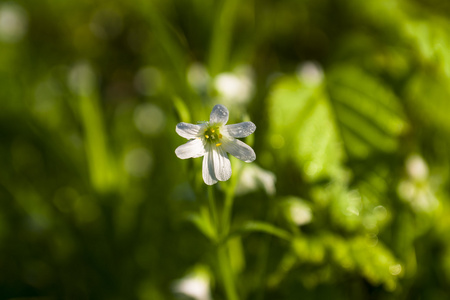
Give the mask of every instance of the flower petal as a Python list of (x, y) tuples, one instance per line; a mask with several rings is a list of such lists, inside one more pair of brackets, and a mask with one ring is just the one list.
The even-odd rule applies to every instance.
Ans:
[(182, 137), (183, 137), (187, 139), (192, 139), (198, 137), (203, 126), (202, 125), (198, 125), (181, 122), (177, 124), (176, 128), (176, 132)]
[(223, 139), (223, 143), (222, 146), (224, 150), (239, 159), (245, 162), (251, 162), (255, 160), (256, 159), (256, 155), (254, 151), (251, 147), (239, 140), (233, 138), (228, 140)]
[(250, 122), (241, 122), (243, 123), (239, 123), (225, 126), (225, 130), (231, 137), (238, 138), (242, 138), (246, 137), (251, 134), (256, 130), (256, 126), (254, 123)]
[(210, 124), (214, 124), (219, 123), (223, 125), (224, 125), (227, 123), (229, 115), (228, 109), (224, 106), (219, 104), (214, 106), (210, 115)]
[(212, 185), (216, 183), (217, 183), (217, 179), (215, 176), (214, 171), (214, 167), (213, 154), (211, 149), (209, 145), (208, 148), (205, 154), (203, 159), (202, 174), (204, 182), (208, 185)]
[(220, 181), (224, 181), (228, 180), (231, 176), (232, 172), (230, 160), (229, 160), (228, 156), (221, 146), (217, 147), (213, 146), (211, 146), (216, 148), (211, 152), (213, 153), (214, 169), (215, 177)]
[(175, 151), (176, 154), (178, 158), (183, 159), (200, 157), (204, 155), (205, 155), (206, 151), (205, 152), (205, 147), (202, 140), (198, 138), (196, 139), (190, 140), (186, 143), (178, 147)]

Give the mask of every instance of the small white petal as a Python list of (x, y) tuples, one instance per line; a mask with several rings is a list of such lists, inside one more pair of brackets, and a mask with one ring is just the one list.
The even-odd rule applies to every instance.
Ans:
[(198, 137), (203, 126), (202, 125), (198, 125), (181, 122), (177, 124), (176, 128), (176, 132), (182, 137), (183, 137), (187, 139), (192, 139)]
[(227, 108), (224, 106), (219, 104), (214, 106), (210, 115), (210, 124), (214, 124), (219, 123), (223, 125), (225, 125), (227, 122), (229, 117), (229, 113)]
[(193, 139), (195, 140), (191, 140), (184, 144), (178, 147), (175, 151), (176, 155), (181, 159), (194, 158), (203, 156), (206, 153), (204, 145), (202, 140), (200, 139)]
[(251, 147), (239, 140), (235, 139), (225, 140), (224, 138), (222, 146), (224, 150), (239, 159), (245, 162), (251, 162), (255, 160), (256, 159), (256, 155), (254, 151)]
[(246, 137), (251, 134), (256, 130), (256, 126), (254, 123), (250, 122), (241, 122), (243, 123), (231, 124), (233, 125), (228, 125), (224, 127), (229, 136), (236, 138), (242, 138)]
[(216, 183), (217, 183), (217, 179), (215, 176), (214, 171), (214, 167), (213, 154), (211, 149), (209, 145), (208, 148), (205, 154), (203, 159), (202, 174), (204, 182), (208, 185), (212, 185)]
[(211, 146), (216, 148), (213, 151), (214, 171), (216, 178), (220, 181), (224, 181), (228, 180), (231, 176), (232, 171), (231, 168), (231, 164), (227, 154), (226, 153), (222, 148), (220, 145), (219, 147)]

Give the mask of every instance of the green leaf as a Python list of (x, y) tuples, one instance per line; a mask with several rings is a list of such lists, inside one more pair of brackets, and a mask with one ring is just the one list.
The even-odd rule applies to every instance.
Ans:
[(450, 94), (450, 80), (438, 74), (431, 74), (428, 72), (422, 72), (417, 74), (410, 80), (405, 88), (405, 97), (408, 105), (415, 118), (421, 121), (421, 123), (434, 129), (440, 130), (449, 133), (450, 131), (450, 125), (448, 115), (449, 110), (450, 112), (450, 104), (449, 100)]
[(232, 233), (229, 235), (232, 236), (237, 234), (241, 234), (255, 232), (261, 232), (276, 236), (282, 239), (286, 240), (290, 240), (292, 236), (291, 235), (290, 233), (286, 231), (271, 224), (259, 221), (248, 221)]
[(315, 238), (309, 238), (305, 236), (301, 236), (295, 238), (292, 243), (293, 250), (297, 255), (298, 259), (303, 262), (321, 263), (325, 257), (325, 248), (321, 239)]
[(375, 285), (383, 284), (387, 290), (391, 290), (395, 289), (399, 275), (402, 275), (402, 267), (396, 259), (390, 250), (375, 237), (367, 236), (360, 236), (347, 240), (335, 235), (330, 235), (325, 238), (325, 242), (331, 254), (331, 258), (345, 269), (351, 271), (355, 269), (370, 282)]
[(187, 219), (193, 223), (199, 230), (202, 233), (209, 239), (212, 241), (217, 241), (217, 234), (212, 222), (208, 209), (204, 206), (200, 208), (200, 212), (198, 213), (192, 213), (188, 215)]
[(280, 79), (273, 89), (269, 98), (270, 108), (270, 129), (272, 146), (277, 152), (280, 158), (287, 161), (292, 160), (297, 163), (307, 179), (313, 181), (326, 177), (335, 178), (344, 177), (344, 170), (343, 164), (346, 157), (361, 159), (366, 158), (373, 153), (380, 152), (388, 153), (396, 150), (398, 146), (398, 137), (405, 131), (408, 126), (399, 100), (391, 90), (379, 80), (356, 66), (350, 64), (333, 67), (326, 75), (326, 82), (319, 85), (312, 86), (294, 76), (287, 76)]
[[(404, 46), (415, 54), (419, 56), (422, 61), (439, 69), (448, 78), (450, 78), (450, 39), (448, 33), (450, 29), (450, 22), (448, 18), (442, 17), (430, 10), (424, 9), (423, 3), (412, 1), (375, 0), (365, 1), (354, 0), (350, 2), (354, 9), (359, 12), (361, 18), (371, 25), (383, 30), (379, 37), (391, 37), (387, 43)], [(379, 45), (380, 38), (377, 39)]]
[(328, 176), (338, 176), (342, 170), (341, 165), (344, 157), (343, 148), (340, 141), (332, 110), (323, 86), (311, 86), (302, 82), (297, 78), (290, 75), (281, 79), (273, 88), (269, 98), (270, 106), (269, 110), (271, 142), (272, 146), (278, 153), (281, 158), (287, 160), (294, 160), (308, 179), (313, 181)]
[(379, 80), (353, 65), (342, 65), (333, 68), (328, 74), (327, 79), (327, 85), (330, 98), (332, 102), (337, 122), (348, 154), (353, 157), (360, 158), (365, 158), (374, 151), (391, 152), (397, 149), (398, 143), (398, 136), (404, 132), (407, 126), (402, 108), (399, 100), (393, 92)]

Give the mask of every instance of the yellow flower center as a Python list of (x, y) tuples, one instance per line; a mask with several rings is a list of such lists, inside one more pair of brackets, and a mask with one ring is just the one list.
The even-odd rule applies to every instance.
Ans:
[(214, 143), (216, 147), (217, 147), (223, 144), (220, 141), (221, 137), (222, 139), (222, 134), (220, 133), (219, 126), (214, 126), (209, 126), (205, 129), (204, 133), (204, 137), (205, 137), (207, 142)]

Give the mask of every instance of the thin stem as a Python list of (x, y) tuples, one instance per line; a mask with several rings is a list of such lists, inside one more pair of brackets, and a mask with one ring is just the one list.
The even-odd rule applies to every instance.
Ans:
[(224, 205), (222, 221), (223, 231), (223, 236), (221, 237), (226, 237), (226, 235), (228, 235), (230, 227), (231, 221), (231, 214), (233, 206), (234, 200), (235, 189), (237, 184), (237, 178), (239, 178), (240, 177), (241, 169), (239, 169), (236, 175), (231, 177), (230, 182), (228, 188), (226, 192), (225, 201)]
[(238, 300), (239, 298), (237, 294), (232, 271), (231, 264), (228, 252), (228, 248), (226, 244), (224, 244), (219, 246), (218, 251), (218, 255), (219, 265), (222, 277), (223, 283), (228, 300)]
[(239, 6), (239, 0), (224, 0), (219, 3), (219, 9), (216, 14), (212, 37), (211, 41), (209, 63), (211, 75), (214, 76), (223, 71), (223, 70), (227, 65), (231, 42), (235, 16)]
[[(219, 243), (217, 246), (217, 257), (223, 285), (228, 300), (239, 300), (236, 289), (234, 280), (234, 276), (231, 267), (231, 263), (228, 252), (228, 247), (226, 243)], [(208, 197), (213, 223), (216, 228), (216, 232), (220, 233), (220, 223), (218, 219), (218, 215), (215, 200), (213, 186), (209, 186), (208, 189)]]
[(212, 218), (213, 223), (216, 228), (216, 231), (218, 234), (219, 230), (219, 222), (217, 214), (217, 209), (216, 207), (213, 186), (209, 186), (208, 189), (208, 197)]
[[(274, 237), (270, 235), (263, 239), (263, 244), (261, 248), (260, 253), (259, 260), (261, 263), (259, 267), (259, 277), (258, 279), (260, 288), (255, 299), (259, 300), (263, 300), (265, 292), (266, 285), (266, 281), (267, 269), (270, 252), (270, 245)], [(274, 220), (276, 214), (273, 208), (274, 200), (274, 196), (268, 196), (268, 204), (266, 210), (266, 217), (269, 222)]]

